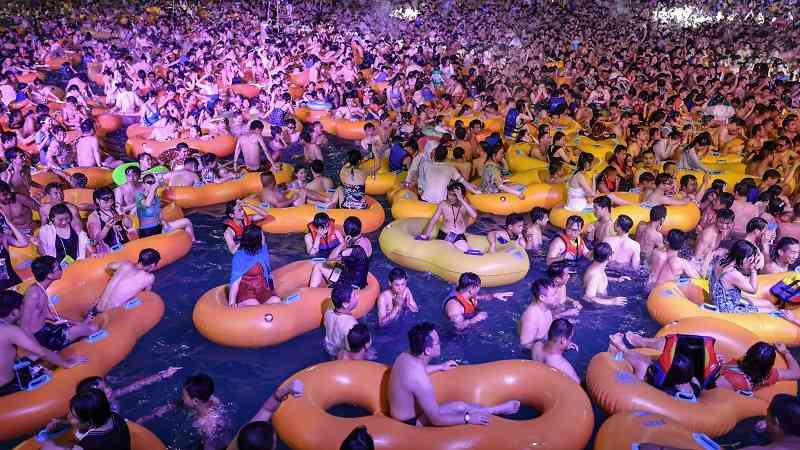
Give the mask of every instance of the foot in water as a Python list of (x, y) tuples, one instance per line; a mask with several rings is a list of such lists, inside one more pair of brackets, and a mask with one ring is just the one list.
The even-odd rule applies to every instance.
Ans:
[(645, 339), (639, 334), (631, 331), (627, 331), (624, 336), (634, 348), (640, 348), (647, 347), (647, 343)]
[(616, 333), (609, 336), (609, 351), (612, 352), (622, 351), (626, 349), (623, 339), (623, 333)]

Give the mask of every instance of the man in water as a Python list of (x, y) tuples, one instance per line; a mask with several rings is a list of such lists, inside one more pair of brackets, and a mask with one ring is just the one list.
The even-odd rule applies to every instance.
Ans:
[(421, 200), (432, 203), (440, 203), (446, 198), (449, 187), (452, 182), (458, 182), (468, 190), (475, 194), (481, 193), (478, 189), (466, 180), (456, 168), (446, 162), (448, 150), (445, 146), (441, 145), (435, 149), (433, 160), (427, 160), (420, 163), (418, 184)]
[(683, 258), (678, 254), (683, 246), (686, 239), (686, 233), (680, 230), (671, 230), (667, 235), (668, 248), (665, 257), (653, 260), (654, 264), (651, 265), (651, 275), (652, 285), (656, 285), (662, 283), (676, 280), (680, 277), (685, 276), (692, 278), (696, 278), (700, 276), (690, 261)]
[[(413, 327), (408, 334), (410, 351), (401, 353), (395, 361), (391, 369), (388, 388), (391, 417), (412, 426), (449, 426), (466, 424), (481, 425), (489, 425), (491, 415), (515, 414), (519, 409), (520, 401), (512, 400), (498, 405), (484, 406), (458, 401), (441, 404), (437, 402), (430, 374), (440, 371), (449, 371), (457, 366), (456, 361), (448, 361), (440, 365), (431, 365), (429, 361), (441, 355), (440, 339), (434, 325), (428, 322), (424, 322)], [(421, 415), (417, 415), (417, 410), (422, 411)]]
[(90, 321), (89, 316), (83, 322), (76, 322), (64, 319), (59, 315), (46, 291), (52, 283), (61, 278), (62, 272), (60, 265), (53, 256), (39, 256), (32, 262), (31, 267), (36, 283), (26, 291), (21, 320), (21, 327), (25, 332), (34, 337), (44, 347), (53, 351), (59, 351), (76, 341), (92, 334), (98, 331), (98, 327)]
[[(606, 274), (605, 270), (613, 251), (608, 243), (603, 242), (596, 245), (594, 250), (593, 261), (586, 270), (583, 277), (584, 285), (584, 300), (588, 302), (603, 305), (607, 305), (624, 306), (627, 302), (627, 298), (623, 296), (610, 297), (607, 293), (608, 283), (609, 278)], [(631, 280), (626, 276), (622, 276), (621, 280)]]
[(640, 244), (640, 259), (649, 262), (651, 258), (656, 252), (660, 253), (664, 246), (663, 234), (661, 232), (661, 228), (666, 220), (667, 211), (665, 206), (661, 205), (657, 205), (650, 209), (649, 215), (650, 217), (650, 222), (640, 222), (636, 232), (635, 239)]
[(638, 270), (640, 265), (640, 247), (639, 243), (630, 238), (629, 233), (633, 225), (633, 221), (628, 215), (621, 214), (614, 223), (614, 235), (606, 237), (603, 241), (611, 246), (612, 250), (611, 263), (616, 266), (634, 270)]
[(140, 181), (141, 175), (141, 170), (135, 166), (130, 166), (125, 169), (126, 183), (114, 189), (114, 194), (116, 203), (120, 209), (120, 213), (124, 214), (128, 214), (136, 210), (136, 194), (145, 192), (145, 185)]
[(577, 345), (571, 341), (574, 333), (574, 326), (567, 319), (556, 319), (550, 325), (547, 334), (547, 339), (535, 342), (532, 348), (531, 355), (532, 360), (543, 363), (560, 371), (572, 379), (580, 385), (580, 379), (569, 361), (563, 356), (564, 352), (571, 350), (579, 351)]
[(238, 172), (238, 164), (240, 153), (244, 158), (245, 164), (248, 170), (253, 171), (258, 171), (261, 165), (261, 154), (263, 154), (270, 165), (274, 164), (270, 156), (269, 152), (262, 135), (264, 127), (263, 123), (258, 120), (254, 120), (249, 127), (250, 132), (239, 136), (236, 143), (234, 155), (234, 172)]
[(33, 221), (32, 211), (36, 207), (33, 199), (27, 195), (19, 193), (13, 192), (8, 184), (4, 181), (0, 181), (0, 209), (7, 220), (14, 224), (17, 228), (28, 236), (32, 235), (35, 225)]
[(106, 286), (93, 311), (99, 313), (121, 306), (143, 291), (150, 290), (155, 280), (154, 272), (160, 260), (160, 255), (158, 251), (151, 248), (141, 250), (136, 264), (126, 261), (118, 261), (110, 263), (106, 268), (114, 273)]
[(696, 241), (694, 249), (694, 255), (695, 259), (701, 262), (701, 273), (707, 273), (706, 269), (710, 264), (715, 254), (717, 254), (721, 243), (730, 237), (735, 220), (735, 215), (731, 209), (724, 208), (717, 211), (715, 222), (712, 226), (703, 229), (699, 234)]
[(759, 208), (755, 204), (748, 201), (748, 197), (750, 190), (750, 184), (739, 181), (734, 186), (733, 192), (734, 196), (734, 200), (730, 209), (733, 211), (735, 219), (733, 223), (732, 232), (740, 236), (746, 234), (746, 228), (751, 219), (760, 216), (761, 212)]
[(547, 334), (547, 331), (554, 319), (554, 315), (552, 311), (559, 303), (558, 290), (552, 280), (548, 278), (539, 278), (531, 284), (531, 295), (532, 299), (530, 305), (526, 307), (520, 319), (520, 345), (525, 348), (532, 349), (535, 343), (543, 341)]
[(690, 199), (686, 198), (682, 199), (677, 199), (673, 197), (675, 190), (675, 185), (674, 178), (670, 175), (666, 173), (661, 173), (656, 177), (655, 188), (646, 198), (644, 198), (642, 203), (653, 205), (684, 205), (689, 203)]
[(395, 321), (406, 307), (410, 311), (415, 313), (418, 312), (418, 306), (414, 299), (413, 294), (407, 284), (408, 280), (407, 272), (400, 268), (394, 268), (388, 273), (389, 288), (383, 291), (378, 298), (378, 326), (384, 327)]
[(602, 242), (608, 237), (614, 235), (614, 223), (611, 219), (611, 213), (612, 203), (609, 197), (603, 195), (595, 198), (593, 201), (593, 210), (598, 221), (588, 226), (587, 235), (587, 239), (593, 242)]
[(434, 227), (443, 219), (443, 224), (438, 233), (436, 239), (443, 240), (451, 244), (463, 252), (468, 252), (471, 248), (464, 233), (465, 233), (469, 220), (477, 218), (477, 212), (464, 197), (465, 189), (461, 183), (454, 182), (447, 186), (447, 196), (446, 201), (440, 202), (420, 237), (418, 238), (425, 241), (431, 237)]
[(457, 330), (461, 331), (488, 318), (488, 314), (484, 311), (479, 311), (478, 306), (479, 300), (487, 300), (494, 299), (506, 302), (513, 294), (513, 292), (501, 292), (478, 295), (481, 285), (481, 281), (479, 276), (470, 272), (464, 272), (459, 278), (455, 293), (446, 299), (443, 306), (445, 313)]

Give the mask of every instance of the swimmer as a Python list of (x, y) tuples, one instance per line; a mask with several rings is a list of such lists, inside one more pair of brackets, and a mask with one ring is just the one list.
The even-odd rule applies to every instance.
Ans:
[(470, 203), (464, 198), (465, 188), (461, 183), (454, 182), (447, 186), (447, 194), (446, 201), (439, 203), (434, 213), (422, 233), (417, 237), (421, 240), (429, 240), (437, 224), (442, 219), (443, 223), (439, 230), (436, 239), (446, 241), (463, 252), (471, 250), (465, 234), (468, 221), (477, 218), (477, 213)]
[(347, 348), (346, 340), (349, 332), (358, 322), (352, 314), (357, 307), (359, 302), (358, 297), (358, 290), (354, 289), (348, 285), (335, 285), (332, 290), (331, 295), (331, 299), (333, 307), (326, 310), (323, 316), (323, 323), (325, 331), (324, 346), (328, 354), (332, 357), (337, 357), (340, 351)]
[(614, 235), (615, 224), (611, 218), (611, 211), (612, 203), (609, 197), (603, 195), (596, 197), (593, 201), (593, 210), (598, 222), (591, 224), (587, 227), (587, 239), (592, 242), (602, 242), (608, 237)]
[(439, 371), (449, 371), (457, 366), (456, 361), (448, 361), (439, 365), (432, 365), (429, 361), (441, 355), (441, 346), (438, 334), (433, 324), (424, 322), (413, 327), (409, 332), (409, 351), (401, 353), (395, 360), (390, 373), (388, 385), (390, 412), (391, 417), (411, 426), (450, 426), (466, 424), (489, 426), (492, 415), (501, 415), (514, 414), (519, 410), (520, 401), (512, 400), (496, 405), (486, 406), (457, 401), (441, 404), (437, 402), (433, 385), (429, 375)]
[(122, 306), (128, 301), (134, 298), (141, 292), (151, 290), (155, 279), (153, 272), (157, 267), (161, 257), (158, 251), (151, 248), (146, 248), (140, 251), (136, 264), (126, 261), (116, 261), (109, 264), (106, 269), (114, 273), (106, 285), (94, 308), (94, 313), (101, 313), (110, 309)]
[(568, 263), (564, 261), (558, 261), (551, 264), (547, 267), (547, 275), (552, 281), (557, 291), (558, 299), (558, 306), (553, 310), (557, 318), (578, 316), (583, 307), (579, 301), (570, 297), (567, 293), (567, 284), (571, 277)]
[(646, 261), (652, 266), (652, 257), (663, 257), (664, 237), (661, 231), (663, 225), (666, 220), (667, 212), (666, 207), (662, 205), (657, 205), (650, 209), (649, 216), (651, 221), (647, 222), (640, 222), (636, 232), (635, 239), (640, 244), (640, 259)]
[(721, 243), (729, 238), (731, 233), (735, 217), (733, 211), (729, 209), (721, 209), (717, 211), (715, 223), (711, 226), (703, 229), (699, 234), (694, 247), (694, 256), (696, 260), (701, 262), (701, 273), (706, 273), (711, 264), (714, 257), (720, 253), (724, 253), (724, 249), (719, 250)]
[(306, 185), (307, 190), (316, 192), (317, 194), (328, 195), (335, 190), (335, 184), (332, 179), (323, 175), (324, 169), (324, 164), (322, 160), (315, 160), (311, 162), (310, 166), (312, 178)]
[(271, 167), (275, 164), (271, 157), (262, 135), (264, 127), (263, 123), (258, 120), (254, 120), (249, 127), (250, 132), (242, 135), (237, 138), (234, 154), (233, 165), (233, 171), (238, 173), (240, 153), (243, 156), (246, 168), (251, 171), (258, 171), (261, 166), (261, 155), (263, 154)]
[(37, 208), (37, 204), (32, 198), (25, 194), (13, 192), (10, 187), (6, 182), (0, 181), (0, 210), (7, 221), (11, 223), (22, 232), (28, 236), (31, 236), (35, 227), (33, 220), (32, 211)]
[(562, 355), (569, 350), (579, 351), (578, 346), (572, 340), (574, 332), (574, 325), (566, 319), (555, 319), (550, 325), (547, 334), (546, 340), (541, 340), (534, 343), (531, 352), (531, 358), (533, 361), (540, 362), (560, 371), (580, 385), (580, 379), (570, 362)]
[[(583, 276), (584, 292), (584, 300), (590, 303), (609, 306), (623, 306), (627, 304), (627, 298), (623, 296), (608, 296), (607, 291), (609, 278), (605, 270), (610, 260), (613, 250), (609, 244), (603, 242), (596, 245), (594, 249), (593, 261), (586, 270)], [(624, 276), (618, 278), (623, 281), (630, 280), (630, 277)]]
[(277, 443), (277, 438), (270, 420), (273, 415), (287, 398), (300, 398), (304, 393), (304, 386), (302, 381), (294, 379), (291, 383), (285, 383), (279, 386), (276, 390), (262, 405), (256, 414), (239, 431), (235, 439), (237, 446), (240, 450), (275, 450)]
[(768, 274), (788, 272), (791, 270), (790, 267), (795, 265), (800, 257), (800, 241), (793, 237), (784, 236), (779, 239), (773, 248), (773, 254), (771, 259), (764, 267), (763, 273)]
[(735, 219), (733, 223), (732, 232), (741, 235), (746, 234), (746, 227), (750, 220), (758, 216), (762, 213), (756, 205), (748, 201), (748, 197), (750, 190), (750, 186), (746, 183), (741, 181), (735, 185), (733, 190), (734, 196), (734, 202), (730, 209), (734, 214)]
[(691, 262), (681, 257), (679, 253), (686, 241), (687, 235), (682, 231), (676, 229), (670, 231), (667, 235), (667, 241), (668, 245), (667, 250), (663, 257), (658, 259), (655, 264), (650, 266), (651, 280), (649, 284), (653, 286), (667, 282), (677, 280), (682, 277), (699, 278), (700, 275)]
[(415, 314), (419, 309), (412, 292), (408, 286), (408, 276), (404, 269), (398, 268), (394, 268), (388, 273), (389, 288), (383, 291), (378, 298), (377, 304), (378, 308), (378, 323), (379, 327), (386, 327), (397, 319), (406, 308)]
[(564, 232), (559, 234), (550, 242), (546, 259), (546, 263), (549, 265), (557, 261), (567, 261), (574, 262), (580, 258), (588, 257), (592, 251), (587, 247), (580, 234), (584, 224), (583, 217), (574, 215), (567, 218), (565, 225)]
[(524, 217), (519, 214), (513, 213), (505, 217), (506, 221), (504, 229), (489, 232), (487, 235), (489, 242), (489, 253), (495, 253), (497, 250), (497, 244), (516, 243), (519, 247), (523, 249), (527, 248), (527, 244), (524, 233)]
[(130, 166), (125, 169), (126, 182), (114, 189), (114, 195), (116, 203), (120, 213), (124, 215), (134, 212), (137, 206), (137, 194), (145, 193), (145, 185), (140, 181), (141, 175), (141, 170), (135, 166)]
[(541, 254), (543, 239), (543, 230), (549, 222), (548, 211), (541, 207), (534, 207), (530, 213), (530, 222), (525, 229), (525, 238), (527, 245), (527, 250), (532, 250), (535, 255)]
[(455, 291), (452, 295), (445, 300), (443, 307), (445, 314), (453, 324), (458, 331), (462, 331), (469, 327), (487, 319), (489, 314), (485, 311), (480, 311), (478, 308), (479, 301), (493, 299), (505, 302), (513, 296), (513, 292), (500, 292), (478, 295), (481, 287), (481, 281), (479, 276), (470, 272), (465, 272), (460, 275)]
[(674, 197), (675, 185), (673, 176), (663, 172), (656, 176), (655, 187), (649, 195), (643, 198), (643, 203), (655, 206), (656, 205), (684, 205), (690, 202), (689, 198), (678, 199)]
[(532, 349), (535, 343), (543, 341), (547, 335), (547, 331), (555, 317), (553, 310), (559, 306), (558, 290), (553, 281), (548, 278), (539, 278), (531, 284), (531, 302), (524, 311), (520, 319), (520, 346), (530, 350)]
[(78, 167), (102, 167), (113, 168), (122, 163), (109, 156), (103, 157), (101, 153), (98, 139), (96, 135), (95, 122), (89, 118), (80, 122), (81, 137), (75, 142), (76, 162)]
[(620, 214), (614, 224), (614, 234), (605, 238), (603, 242), (609, 244), (612, 249), (612, 254), (610, 262), (613, 266), (628, 268), (635, 271), (639, 269), (640, 263), (640, 247), (639, 243), (629, 237), (629, 232), (633, 225), (632, 219), (624, 214)]
[(166, 183), (168, 187), (199, 187), (203, 184), (197, 172), (199, 164), (197, 159), (191, 157), (186, 159), (180, 168), (175, 168), (168, 173), (164, 174), (163, 179)]
[(372, 359), (375, 354), (374, 349), (371, 348), (372, 338), (367, 326), (363, 324), (356, 324), (348, 331), (346, 339), (346, 347), (340, 350), (336, 359), (340, 360), (355, 361)]

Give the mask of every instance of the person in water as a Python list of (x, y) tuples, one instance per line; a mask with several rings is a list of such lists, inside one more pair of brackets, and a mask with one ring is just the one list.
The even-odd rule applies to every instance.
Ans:
[(358, 306), (358, 291), (350, 286), (340, 285), (335, 285), (331, 292), (331, 300), (333, 307), (326, 310), (323, 316), (323, 323), (325, 331), (324, 345), (326, 350), (331, 357), (337, 357), (342, 350), (347, 350), (347, 337), (350, 330), (358, 323), (352, 313)]
[(738, 313), (742, 314), (775, 311), (775, 306), (767, 300), (743, 297), (742, 292), (749, 294), (757, 294), (758, 290), (757, 255), (757, 249), (751, 242), (740, 240), (734, 243), (727, 255), (714, 265), (709, 280), (710, 301), (716, 305), (720, 312), (729, 313)]
[(448, 186), (446, 200), (438, 204), (437, 208), (422, 233), (417, 238), (421, 240), (429, 240), (435, 228), (441, 219), (443, 223), (435, 239), (446, 241), (461, 251), (466, 252), (471, 250), (465, 234), (469, 221), (477, 218), (477, 213), (470, 203), (464, 198), (465, 192), (464, 186), (456, 181)]
[(143, 177), (144, 191), (135, 193), (135, 207), (139, 222), (138, 234), (139, 238), (143, 238), (169, 232), (175, 230), (184, 230), (190, 237), (193, 242), (198, 242), (195, 237), (193, 223), (187, 218), (182, 218), (167, 222), (162, 217), (161, 201), (158, 192), (159, 185), (154, 174), (148, 174)]
[(369, 269), (372, 253), (372, 246), (368, 238), (362, 235), (362, 225), (359, 218), (351, 216), (346, 219), (343, 226), (345, 234), (344, 240), (332, 251), (328, 258), (333, 264), (327, 261), (315, 263), (310, 276), (309, 287), (319, 287), (325, 281), (328, 285), (339, 284), (355, 287), (361, 289), (367, 286)]
[(574, 262), (579, 259), (587, 257), (591, 254), (591, 250), (587, 247), (581, 236), (581, 231), (584, 224), (583, 218), (577, 215), (574, 215), (567, 218), (563, 234), (560, 234), (550, 242), (546, 259), (546, 263), (549, 265), (557, 261), (565, 261)]
[(516, 243), (522, 250), (528, 247), (524, 233), (525, 225), (523, 216), (519, 214), (513, 213), (505, 217), (507, 218), (504, 229), (489, 232), (487, 235), (489, 242), (489, 253), (496, 253), (498, 244), (504, 245), (510, 243)]
[(366, 427), (362, 425), (355, 428), (345, 439), (342, 443), (339, 450), (374, 450), (375, 446), (373, 438), (368, 432)]
[(549, 213), (545, 208), (539, 207), (534, 207), (530, 213), (530, 223), (526, 225), (525, 234), (525, 238), (527, 245), (526, 249), (533, 251), (534, 254), (538, 255), (541, 251), (543, 243), (543, 230), (547, 225), (549, 221)]
[(242, 234), (241, 242), (233, 256), (228, 293), (228, 303), (229, 307), (248, 306), (254, 306), (266, 303), (281, 303), (281, 298), (274, 294), (275, 290), (271, 271), (269, 251), (266, 244), (262, 230), (256, 225), (251, 224), (246, 226)]
[(131, 436), (125, 419), (111, 409), (111, 405), (104, 392), (98, 389), (89, 389), (76, 394), (70, 401), (67, 419), (75, 430), (77, 442), (73, 445), (63, 446), (51, 440), (47, 440), (41, 445), (42, 450), (102, 450), (106, 449), (125, 450), (131, 450)]
[[(627, 302), (627, 298), (623, 296), (609, 296), (607, 292), (609, 278), (606, 273), (606, 269), (613, 253), (611, 246), (608, 243), (602, 242), (595, 246), (593, 253), (593, 261), (586, 270), (583, 275), (584, 293), (584, 300), (590, 303), (611, 306), (624, 306)], [(630, 280), (629, 276), (620, 276), (620, 280)]]
[(157, 250), (150, 248), (141, 249), (136, 264), (126, 261), (115, 261), (108, 264), (105, 271), (113, 273), (97, 302), (90, 315), (97, 314), (123, 305), (137, 296), (141, 292), (151, 290), (155, 279), (154, 273), (161, 258), (160, 254)]
[(565, 352), (571, 350), (578, 351), (578, 346), (572, 340), (574, 332), (574, 325), (569, 321), (565, 319), (554, 319), (549, 327), (546, 340), (540, 340), (535, 342), (531, 348), (531, 358), (533, 361), (540, 362), (560, 371), (580, 385), (580, 379), (570, 362), (563, 356)]
[(479, 301), (493, 299), (505, 302), (513, 296), (513, 292), (498, 292), (478, 295), (481, 287), (481, 282), (480, 278), (476, 273), (466, 272), (460, 275), (455, 291), (444, 302), (443, 307), (445, 314), (453, 324), (457, 330), (461, 331), (488, 318), (488, 312), (478, 310)]
[(118, 213), (113, 192), (110, 188), (102, 187), (93, 191), (93, 198), (95, 209), (89, 215), (87, 219), (87, 229), (89, 237), (94, 243), (94, 254), (102, 254), (121, 249), (123, 245), (129, 242), (133, 224), (129, 216)]
[(272, 416), (283, 402), (290, 397), (295, 398), (300, 398), (304, 393), (304, 386), (301, 380), (294, 379), (289, 383), (285, 383), (278, 387), (274, 393), (264, 402), (256, 414), (240, 429), (238, 434), (234, 440), (239, 450), (276, 450), (278, 440), (272, 425), (270, 421)]
[(337, 355), (337, 360), (347, 360), (352, 361), (372, 359), (375, 354), (371, 346), (372, 342), (372, 337), (368, 327), (363, 324), (355, 324), (348, 332), (346, 338), (346, 347), (341, 349)]
[(688, 235), (680, 230), (674, 229), (667, 232), (667, 250), (664, 256), (660, 258), (652, 258), (653, 263), (650, 267), (650, 285), (654, 286), (663, 283), (677, 280), (682, 277), (697, 278), (701, 276), (691, 262), (681, 257), (679, 253), (683, 247)]
[(537, 342), (541, 342), (546, 338), (548, 329), (556, 316), (553, 312), (559, 304), (558, 289), (553, 281), (548, 278), (540, 278), (531, 283), (531, 302), (524, 311), (520, 319), (520, 346), (530, 350)]
[(419, 311), (418, 306), (414, 299), (414, 295), (408, 286), (408, 276), (405, 270), (398, 268), (394, 268), (388, 273), (389, 288), (383, 291), (378, 298), (377, 304), (378, 308), (378, 323), (379, 327), (386, 327), (397, 319), (405, 308), (414, 313)]
[(251, 224), (265, 220), (269, 221), (274, 219), (267, 210), (258, 205), (251, 203), (246, 204), (247, 208), (253, 210), (256, 214), (248, 214), (245, 210), (245, 204), (242, 200), (238, 199), (226, 203), (226, 214), (227, 218), (224, 222), (225, 228), (223, 235), (227, 249), (232, 254), (236, 253), (241, 241), (245, 228)]
[(519, 410), (520, 402), (514, 399), (500, 404), (487, 406), (459, 401), (454, 401), (442, 404), (437, 402), (433, 384), (429, 375), (435, 372), (453, 370), (458, 364), (453, 360), (437, 365), (430, 364), (431, 360), (441, 355), (441, 346), (439, 336), (434, 325), (427, 321), (414, 326), (408, 333), (409, 351), (401, 353), (393, 363), (388, 382), (388, 394), (391, 417), (411, 426), (450, 426), (467, 424), (478, 425), (490, 425), (492, 415), (501, 415), (514, 414)]
[(304, 241), (306, 246), (306, 250), (309, 256), (317, 258), (328, 258), (331, 254), (345, 239), (340, 230), (336, 227), (334, 219), (330, 218), (325, 212), (316, 213), (313, 220), (308, 225), (309, 232), (304, 236)]

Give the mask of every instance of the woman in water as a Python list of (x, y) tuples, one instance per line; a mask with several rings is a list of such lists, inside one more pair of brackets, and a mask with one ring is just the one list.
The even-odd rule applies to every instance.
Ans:
[(758, 291), (757, 254), (757, 248), (751, 243), (745, 240), (739, 240), (732, 246), (727, 255), (714, 265), (709, 281), (709, 290), (712, 303), (718, 307), (720, 313), (746, 313), (769, 312), (774, 310), (775, 306), (767, 300), (753, 299), (747, 299), (742, 296), (742, 292), (755, 295)]
[(245, 227), (239, 246), (233, 256), (228, 295), (228, 303), (230, 307), (245, 306), (255, 306), (266, 303), (280, 303), (281, 299), (274, 292), (274, 284), (271, 276), (271, 272), (269, 252), (265, 242), (262, 230), (256, 225), (251, 224)]
[(588, 182), (586, 177), (586, 173), (591, 167), (594, 161), (594, 157), (591, 153), (582, 152), (579, 156), (576, 168), (572, 175), (567, 181), (567, 200), (566, 209), (573, 211), (582, 211), (588, 207), (587, 197), (592, 197), (596, 195), (595, 191)]
[(81, 230), (75, 230), (72, 225), (72, 214), (66, 204), (60, 203), (55, 205), (50, 209), (48, 222), (40, 228), (38, 242), (38, 250), (41, 255), (48, 255), (53, 257), (63, 265), (86, 257), (86, 251), (89, 246), (89, 237)]
[[(800, 365), (787, 349), (785, 345), (777, 342), (774, 346), (763, 342), (758, 342), (750, 347), (742, 358), (737, 361), (731, 361), (723, 365), (716, 383), (717, 387), (739, 391), (755, 391), (759, 389), (771, 386), (780, 381), (794, 381), (800, 379)], [(788, 367), (784, 369), (775, 367), (776, 353), (780, 353), (786, 361)]]

